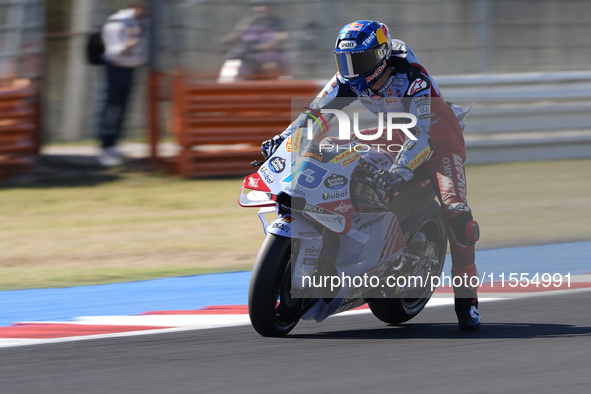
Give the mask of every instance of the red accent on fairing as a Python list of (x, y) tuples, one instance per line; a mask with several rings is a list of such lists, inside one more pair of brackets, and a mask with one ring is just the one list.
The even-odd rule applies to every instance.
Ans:
[(252, 174), (244, 178), (243, 184), (242, 187), (247, 189), (266, 192), (270, 192), (270, 190), (257, 172)]
[[(320, 203), (317, 205), (333, 213), (341, 215), (345, 218), (345, 225), (344, 229), (341, 233), (343, 234), (348, 233), (352, 226), (352, 217), (355, 212), (354, 206), (350, 199), (347, 199), (335, 201), (332, 201), (324, 203)], [(349, 211), (341, 212), (338, 210), (341, 204), (350, 205)]]

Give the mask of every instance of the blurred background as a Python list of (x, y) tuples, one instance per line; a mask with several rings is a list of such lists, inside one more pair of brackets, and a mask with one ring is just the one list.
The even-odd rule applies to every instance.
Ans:
[[(433, 75), (540, 72), (587, 70), (591, 48), (590, 2), (583, 0), (378, 0), (370, 3), (350, 0), (277, 0), (270, 2), (271, 12), (282, 19), (288, 38), (283, 44), (291, 79), (329, 80), (335, 70), (332, 52), (335, 38), (340, 28), (349, 21), (363, 18), (380, 20), (390, 27), (392, 36), (406, 41)], [(83, 55), (87, 34), (99, 28), (106, 18), (126, 2), (121, 0), (0, 0), (0, 76), (4, 79), (14, 77), (40, 79), (44, 111), (42, 126), (44, 142), (78, 141), (92, 139), (103, 82), (101, 68), (87, 66)], [(151, 39), (152, 52), (150, 70), (167, 73), (184, 70), (213, 79), (218, 75), (228, 53), (228, 46), (221, 42), (245, 18), (253, 13), (251, 1), (221, 0), (152, 0)], [(146, 74), (145, 70), (136, 81), (131, 119), (127, 123), (128, 137), (145, 136), (145, 100)]]
[[(581, 219), (590, 204), (591, 186), (587, 180), (591, 165), (591, 2), (584, 0), (375, 0), (371, 2), (344, 0), (274, 0), (265, 2), (245, 0), (151, 0), (149, 65), (137, 70), (122, 149), (132, 159), (119, 168), (103, 168), (96, 163), (98, 114), (104, 97), (104, 67), (88, 65), (85, 52), (89, 34), (99, 30), (107, 18), (128, 2), (124, 0), (0, 0), (0, 180), (13, 177), (0, 194), (0, 236), (8, 246), (0, 257), (0, 289), (109, 282), (249, 268), (263, 235), (254, 212), (237, 207), (236, 200), (242, 179), (236, 177), (252, 171), (247, 164), (260, 157), (260, 142), (284, 130), (290, 115), (290, 97), (313, 97), (335, 72), (333, 46), (340, 27), (353, 20), (376, 19), (389, 25), (392, 36), (406, 41), (437, 81), (447, 99), (462, 105), (476, 103), (465, 130), (471, 205), (484, 231), (479, 248), (584, 240), (591, 238), (591, 223)], [(273, 76), (241, 75), (235, 61), (250, 62), (245, 28), (261, 11), (273, 16), (281, 44), (276, 51), (285, 65)], [(225, 177), (190, 182), (160, 171), (171, 169), (183, 177)], [(246, 122), (257, 132), (240, 133)], [(277, 116), (280, 109), (287, 118)]]

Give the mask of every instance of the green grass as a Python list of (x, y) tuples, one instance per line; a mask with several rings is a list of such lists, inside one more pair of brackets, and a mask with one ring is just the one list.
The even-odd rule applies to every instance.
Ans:
[[(3, 247), (0, 253), (0, 289), (55, 287), (118, 282), (236, 270), (250, 269), (264, 234), (255, 209), (240, 208), (236, 203), (242, 179), (202, 180), (185, 180), (146, 171), (142, 168), (106, 171), (90, 167), (75, 168), (61, 164), (52, 171), (38, 174), (21, 185), (17, 183), (0, 190), (0, 235)], [(591, 224), (588, 214), (591, 203), (591, 160), (518, 163), (468, 167), (467, 172), (470, 204), (482, 230), (482, 240), (477, 247), (483, 248), (591, 239)]]

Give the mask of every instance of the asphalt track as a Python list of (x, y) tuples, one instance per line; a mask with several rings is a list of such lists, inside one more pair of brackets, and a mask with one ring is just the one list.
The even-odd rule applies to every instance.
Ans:
[(458, 332), (451, 306), (427, 309), (411, 322), (402, 326), (386, 326), (369, 314), (332, 318), (320, 324), (302, 322), (287, 338), (262, 338), (248, 326), (74, 342), (0, 349), (0, 393), (296, 393), (311, 392), (328, 393), (381, 392), (440, 393), (588, 393), (591, 381), (591, 292), (567, 295), (550, 295), (483, 303), (481, 309), (486, 324), (480, 332)]

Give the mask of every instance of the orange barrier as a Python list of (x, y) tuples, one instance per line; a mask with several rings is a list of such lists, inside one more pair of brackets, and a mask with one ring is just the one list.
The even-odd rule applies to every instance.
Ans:
[(32, 164), (32, 156), (38, 152), (39, 146), (37, 109), (34, 103), (36, 97), (35, 88), (27, 81), (24, 83), (0, 88), (0, 179), (10, 176), (22, 171)]
[(177, 162), (179, 174), (184, 177), (243, 175), (253, 172), (253, 168), (248, 165), (254, 160), (262, 158), (260, 151), (261, 142), (285, 130), (297, 113), (292, 113), (291, 102), (292, 97), (315, 97), (320, 87), (314, 81), (244, 81), (232, 83), (195, 83), (184, 77), (177, 77), (173, 87), (172, 108), (173, 112), (171, 130), (181, 148)]

